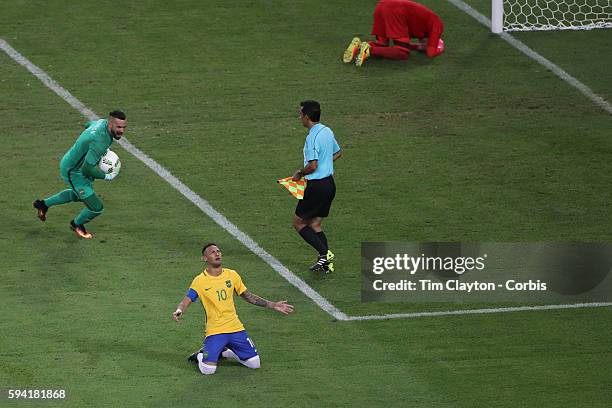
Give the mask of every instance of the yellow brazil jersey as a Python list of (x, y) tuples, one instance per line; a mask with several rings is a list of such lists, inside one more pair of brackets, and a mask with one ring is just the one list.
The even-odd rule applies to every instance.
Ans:
[[(195, 291), (203, 306), (206, 317), (205, 332), (205, 336), (223, 333), (232, 333), (244, 330), (244, 327), (237, 315), (233, 298), (234, 293), (241, 295), (247, 290), (238, 273), (234, 270), (223, 268), (222, 273), (218, 276), (210, 276), (205, 268), (201, 275), (196, 276), (190, 286), (189, 292)], [(190, 296), (193, 301), (195, 297)]]

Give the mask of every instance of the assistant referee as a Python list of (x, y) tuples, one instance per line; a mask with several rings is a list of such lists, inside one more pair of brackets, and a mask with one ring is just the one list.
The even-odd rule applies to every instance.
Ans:
[(321, 227), (323, 218), (328, 216), (336, 192), (336, 188), (333, 176), (334, 171), (333, 162), (343, 155), (331, 129), (320, 123), (321, 108), (318, 102), (311, 100), (300, 102), (300, 109), (299, 118), (303, 126), (309, 130), (303, 149), (304, 161), (304, 167), (294, 173), (292, 180), (296, 181), (304, 177), (307, 181), (303, 199), (298, 202), (293, 219), (293, 226), (303, 239), (318, 252), (318, 260), (309, 268), (314, 271), (334, 272), (334, 254), (329, 250), (327, 238)]

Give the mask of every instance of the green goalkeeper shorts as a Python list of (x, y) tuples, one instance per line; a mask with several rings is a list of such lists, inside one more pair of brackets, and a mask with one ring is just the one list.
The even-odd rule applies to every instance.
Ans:
[(93, 186), (93, 180), (85, 175), (84, 176), (80, 170), (63, 171), (62, 169), (61, 174), (63, 179), (70, 187), (78, 197), (82, 201), (86, 199), (95, 193)]

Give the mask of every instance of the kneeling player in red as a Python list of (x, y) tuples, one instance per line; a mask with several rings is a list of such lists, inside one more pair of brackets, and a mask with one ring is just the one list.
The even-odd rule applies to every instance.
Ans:
[(372, 35), (376, 36), (376, 41), (362, 42), (357, 36), (353, 39), (344, 53), (343, 62), (348, 63), (354, 60), (356, 66), (361, 66), (370, 56), (396, 60), (407, 60), (411, 50), (424, 51), (428, 57), (434, 57), (442, 53), (445, 48), (444, 42), (441, 38), (444, 26), (439, 16), (423, 5), (407, 0), (380, 0), (374, 12), (374, 20), (372, 28)]
[(196, 276), (191, 284), (187, 293), (171, 317), (177, 322), (191, 303), (200, 299), (205, 313), (205, 337), (202, 348), (187, 359), (197, 363), (200, 372), (207, 375), (215, 373), (218, 361), (222, 357), (236, 361), (249, 368), (256, 369), (260, 367), (260, 359), (254, 344), (237, 315), (233, 300), (234, 292), (250, 303), (259, 306), (276, 310), (284, 314), (293, 313), (293, 306), (284, 301), (272, 302), (264, 299), (248, 291), (237, 271), (221, 267), (222, 252), (215, 244), (211, 243), (204, 246), (202, 250), (202, 260), (208, 264), (200, 275)]

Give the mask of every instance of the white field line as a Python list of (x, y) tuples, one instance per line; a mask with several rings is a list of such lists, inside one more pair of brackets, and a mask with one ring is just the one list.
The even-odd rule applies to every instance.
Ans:
[[(178, 191), (224, 229), (270, 266), (289, 282), (319, 306), (323, 310), (338, 320), (347, 320), (348, 316), (339, 310), (301, 279), (294, 274), (279, 261), (262, 248), (251, 238), (215, 209), (206, 201), (188, 187), (161, 165), (130, 143), (125, 137), (118, 142), (122, 147), (146, 165)], [(66, 90), (41, 69), (35, 65), (13, 48), (4, 40), (0, 38), (0, 48), (4, 51), (15, 61), (27, 69), (42, 82), (71, 106), (90, 120), (97, 120), (98, 116)]]
[[(587, 86), (550, 61), (539, 54), (520, 41), (505, 32), (498, 35), (508, 43), (552, 72), (565, 82), (574, 87), (580, 92), (588, 98), (595, 104), (610, 114), (612, 114), (612, 104), (600, 96), (596, 94)], [(490, 29), (491, 25), (490, 19), (486, 17), (461, 0), (447, 0), (461, 10), (471, 16), (479, 22)]]
[(598, 307), (605, 307), (612, 306), (612, 303), (599, 302), (599, 303), (556, 304), (552, 305), (526, 306), (496, 308), (476, 309), (469, 309), (445, 311), (419, 312), (395, 314), (359, 316), (349, 316), (347, 320), (378, 320), (400, 318), (437, 317), (442, 316), (464, 315), (502, 313), (526, 311), (537, 311), (563, 309), (589, 308)]
[[(380, 320), (385, 319), (474, 314), (559, 309), (612, 306), (612, 303), (586, 303), (580, 304), (533, 306), (450, 311), (438, 312), (423, 312), (400, 314), (357, 316), (349, 316), (339, 310), (302, 280), (294, 274), (275, 258), (262, 248), (251, 238), (216, 210), (207, 202), (174, 176), (166, 169), (130, 143), (123, 137), (119, 142), (122, 147), (141, 161), (167, 182), (218, 224), (269, 265), (290, 283), (302, 292), (323, 310), (336, 319), (344, 321), (357, 320)], [(16, 62), (24, 67), (72, 107), (91, 120), (99, 119), (97, 115), (83, 104), (43, 71), (14, 49), (4, 40), (0, 38), (0, 48)]]

